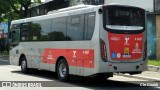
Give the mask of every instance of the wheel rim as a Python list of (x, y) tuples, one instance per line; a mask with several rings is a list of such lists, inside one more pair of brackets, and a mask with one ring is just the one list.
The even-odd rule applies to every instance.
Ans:
[(26, 68), (26, 61), (22, 61), (21, 66), (22, 64), (22, 70), (24, 71)]
[(61, 77), (65, 77), (67, 73), (67, 69), (65, 64), (63, 63), (61, 63), (59, 67), (59, 73)]

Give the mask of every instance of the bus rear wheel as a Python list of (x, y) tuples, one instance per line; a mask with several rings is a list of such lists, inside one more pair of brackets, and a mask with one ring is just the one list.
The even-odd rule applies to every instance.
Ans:
[(25, 57), (22, 57), (21, 60), (21, 71), (26, 74), (29, 73), (29, 68), (27, 66), (27, 62)]
[(57, 65), (58, 65), (57, 68), (57, 73), (58, 77), (60, 80), (61, 81), (68, 81), (69, 79), (69, 68), (67, 63), (65, 59), (60, 59), (60, 60)]

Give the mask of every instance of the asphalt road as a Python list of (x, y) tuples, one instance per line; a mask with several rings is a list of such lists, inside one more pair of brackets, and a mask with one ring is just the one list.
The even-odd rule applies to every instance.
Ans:
[[(43, 87), (0, 87), (0, 90), (31, 90), (29, 89), (34, 90), (86, 90), (90, 89), (95, 90), (99, 89), (112, 90), (150, 90), (160, 90), (160, 87), (141, 87), (140, 84), (150, 83), (152, 83), (147, 81), (138, 79), (125, 77), (121, 76), (115, 76), (103, 82), (99, 81), (95, 81), (90, 78), (86, 78), (78, 77), (78, 79), (71, 79), (71, 81), (67, 82), (60, 82), (57, 77), (56, 73), (51, 72), (47, 71), (33, 70), (29, 73), (31, 74), (23, 74), (21, 71), (19, 66), (17, 66), (9, 65), (9, 61), (4, 59), (0, 59), (0, 81), (7, 82), (11, 82), (12, 80), (12, 84), (14, 82), (18, 83), (19, 80), (22, 83), (30, 83), (34, 82), (37, 83), (41, 83)], [(2, 86), (2, 82), (0, 82), (0, 86)]]

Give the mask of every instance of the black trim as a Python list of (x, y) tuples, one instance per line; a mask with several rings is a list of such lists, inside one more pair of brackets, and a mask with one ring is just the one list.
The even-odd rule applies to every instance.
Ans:
[(139, 34), (144, 32), (145, 30), (146, 29), (140, 30), (136, 30), (138, 31), (132, 30), (119, 30), (109, 29), (104, 27), (104, 29), (111, 33), (120, 34)]

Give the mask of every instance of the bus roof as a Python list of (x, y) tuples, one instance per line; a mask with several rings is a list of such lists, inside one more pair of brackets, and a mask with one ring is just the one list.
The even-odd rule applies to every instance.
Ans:
[[(51, 11), (49, 11), (47, 15), (44, 15), (33, 17), (23, 19), (15, 20), (12, 21), (11, 24), (23, 23), (31, 21), (41, 20), (46, 19), (50, 19), (54, 17), (52, 16), (56, 17), (63, 16), (67, 16), (67, 14), (66, 12), (69, 12), (67, 13), (77, 11), (79, 10), (83, 10), (91, 8), (98, 8), (104, 6), (110, 6), (114, 5), (112, 6), (116, 5), (121, 6), (133, 7), (135, 6), (121, 5), (123, 4), (111, 3), (110, 4), (100, 5), (79, 5), (65, 8)], [(70, 15), (75, 15), (73, 14), (77, 15), (74, 13)]]
[(47, 13), (49, 14), (45, 15), (37, 16), (23, 19), (15, 20), (12, 21), (11, 24), (24, 23), (30, 21), (34, 21), (35, 19), (38, 20), (42, 20), (46, 18), (48, 18), (48, 19), (53, 17), (49, 17), (54, 15), (57, 14), (61, 14), (62, 17), (66, 12), (75, 11), (83, 9), (91, 8), (98, 7), (94, 5), (78, 5), (76, 6), (65, 8), (64, 9), (54, 10)]

